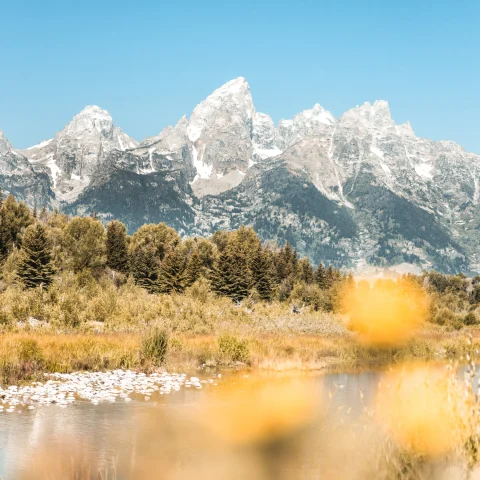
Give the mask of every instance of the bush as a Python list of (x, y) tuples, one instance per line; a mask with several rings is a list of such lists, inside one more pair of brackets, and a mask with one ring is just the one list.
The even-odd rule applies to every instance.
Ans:
[(156, 365), (162, 365), (165, 361), (168, 349), (169, 336), (166, 330), (158, 327), (154, 327), (149, 330), (142, 340), (141, 351), (142, 357)]
[(445, 307), (443, 307), (436, 312), (433, 318), (433, 322), (439, 325), (446, 325), (450, 324), (454, 322), (456, 317), (454, 313), (452, 311)]
[(218, 338), (218, 342), (220, 353), (224, 356), (229, 360), (233, 362), (239, 362), (248, 363), (249, 359), (249, 351), (248, 344), (246, 340), (240, 340), (232, 335), (228, 334), (223, 334)]
[(475, 325), (479, 323), (477, 315), (473, 312), (471, 312), (464, 316), (463, 322), (464, 324), (469, 326), (471, 325)]

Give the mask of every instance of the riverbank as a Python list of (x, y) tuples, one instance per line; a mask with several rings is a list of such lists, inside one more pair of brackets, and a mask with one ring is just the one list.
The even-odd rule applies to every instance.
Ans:
[(51, 331), (30, 330), (3, 332), (0, 336), (0, 381), (3, 386), (43, 378), (43, 373), (69, 373), (79, 371), (96, 371), (122, 369), (150, 372), (161, 370), (186, 372), (193, 374), (204, 369), (222, 370), (226, 369), (295, 370), (313, 371), (351, 368), (397, 361), (458, 358), (466, 351), (468, 337), (472, 337), (473, 349), (480, 348), (480, 330), (473, 328), (450, 332), (435, 326), (428, 326), (418, 332), (404, 345), (386, 349), (372, 348), (362, 343), (358, 335), (348, 331), (340, 325), (337, 329), (323, 334), (275, 333), (260, 333), (254, 330), (226, 330), (207, 335), (196, 335), (185, 333), (174, 333), (169, 335), (162, 329), (143, 332), (117, 333), (58, 333)]

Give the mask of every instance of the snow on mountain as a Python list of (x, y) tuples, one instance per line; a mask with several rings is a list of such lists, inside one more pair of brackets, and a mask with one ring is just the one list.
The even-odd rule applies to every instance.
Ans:
[(27, 157), (35, 168), (49, 172), (57, 200), (69, 202), (75, 200), (90, 183), (92, 178), (112, 151), (117, 150), (124, 151), (135, 148), (138, 143), (119, 128), (114, 126), (111, 114), (97, 106), (87, 106), (60, 132), (54, 138), (42, 142), (21, 152)]
[(287, 239), (316, 262), (321, 261), (355, 269), (379, 268), (411, 264), (418, 268), (436, 268), (443, 271), (480, 271), (480, 156), (467, 152), (453, 141), (436, 142), (416, 136), (409, 122), (396, 126), (386, 101), (367, 102), (349, 110), (337, 119), (319, 104), (275, 125), (270, 116), (256, 111), (247, 81), (241, 76), (218, 88), (195, 108), (190, 116), (183, 116), (176, 125), (165, 128), (157, 135), (137, 142), (115, 126), (109, 113), (96, 106), (87, 107), (53, 138), (23, 151), (15, 151), (0, 132), (0, 184), (28, 199), (50, 199), (75, 213), (95, 211), (105, 216), (120, 216), (132, 230), (146, 222), (167, 220), (187, 234), (208, 234), (218, 228), (233, 228), (243, 223), (251, 224), (266, 238), (282, 243)]

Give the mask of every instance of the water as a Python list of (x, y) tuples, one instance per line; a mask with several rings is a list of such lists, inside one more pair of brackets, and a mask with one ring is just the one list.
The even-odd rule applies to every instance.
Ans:
[[(31, 468), (32, 460), (39, 451), (45, 452), (46, 458), (58, 451), (64, 456), (82, 456), (95, 459), (96, 465), (106, 467), (116, 465), (116, 469), (128, 469), (128, 465), (138, 461), (138, 456), (145, 448), (139, 446), (144, 442), (151, 444), (150, 440), (142, 439), (143, 425), (148, 425), (151, 434), (153, 417), (157, 425), (153, 429), (159, 450), (168, 452), (168, 460), (176, 465), (194, 465), (204, 452), (204, 441), (193, 433), (192, 425), (198, 420), (197, 410), (215, 387), (209, 385), (203, 390), (184, 389), (166, 396), (154, 395), (148, 403), (140, 397), (129, 403), (117, 402), (97, 405), (80, 401), (65, 408), (54, 405), (40, 407), (35, 410), (0, 414), (0, 479), (7, 480), (19, 478), (22, 472)], [(327, 415), (336, 415), (340, 412), (348, 413), (349, 418), (360, 416), (366, 406), (371, 405), (374, 399), (381, 373), (372, 371), (330, 374), (315, 378), (314, 384), (323, 405), (329, 404)], [(121, 473), (117, 472), (116, 478), (123, 478)], [(228, 377), (223, 382), (229, 383)]]

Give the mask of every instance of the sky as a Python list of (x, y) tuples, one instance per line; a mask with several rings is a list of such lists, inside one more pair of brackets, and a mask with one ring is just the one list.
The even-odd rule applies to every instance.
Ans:
[(174, 124), (214, 90), (231, 79), (242, 76), (249, 81), (256, 110), (270, 114), (276, 123), (318, 103), (337, 116), (357, 105), (381, 99), (389, 101), (393, 119), (398, 123), (410, 121), (417, 135), (437, 140), (453, 140), (471, 151), (480, 153), (480, 3), (476, 0), (437, 1), (423, 0), (301, 0), (291, 1), (249, 0), (101, 1), (5, 0), (0, 11), (0, 128), (16, 148), (25, 148), (53, 136), (87, 105), (95, 104), (110, 111), (116, 125), (138, 140), (158, 133), (166, 126)]

